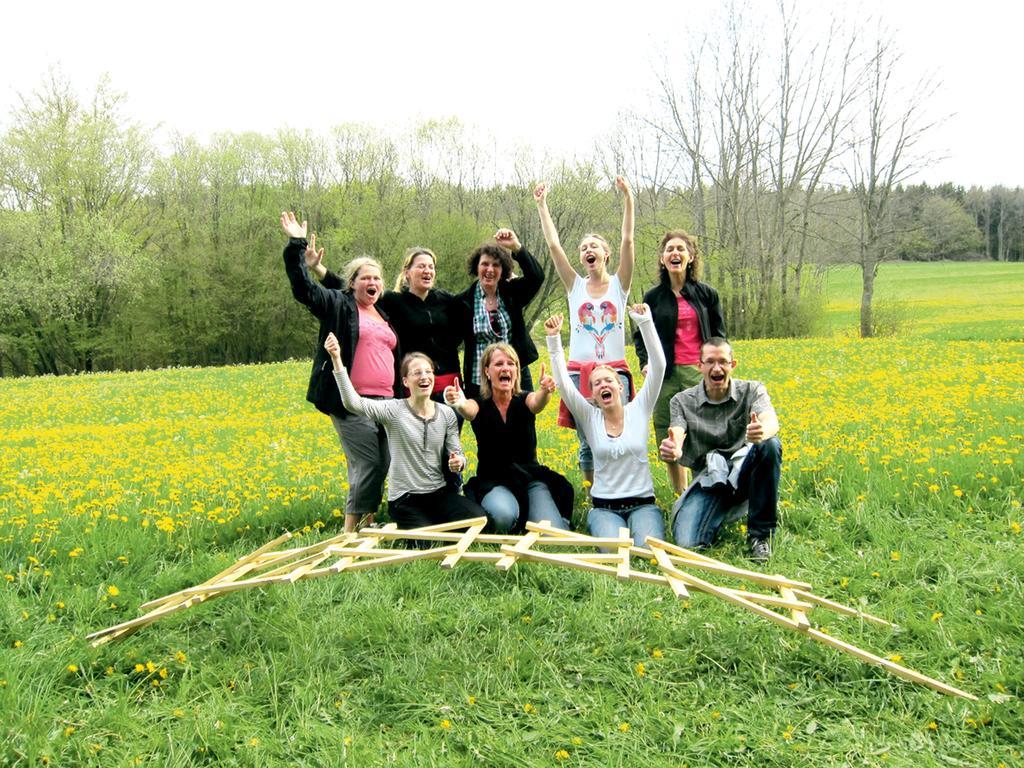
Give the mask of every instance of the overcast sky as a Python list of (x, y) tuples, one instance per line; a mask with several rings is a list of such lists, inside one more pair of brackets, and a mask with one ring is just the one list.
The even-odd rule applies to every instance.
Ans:
[[(173, 3), (20, 1), (4, 6), (4, 41), (0, 48), (0, 126), (21, 94), (32, 91), (55, 64), (86, 94), (104, 72), (128, 98), (126, 112), (138, 121), (206, 139), (215, 131), (272, 131), (283, 126), (324, 128), (351, 120), (400, 129), (419, 119), (458, 116), (464, 123), (488, 127), (502, 142), (520, 141), (561, 154), (588, 154), (594, 142), (611, 130), (619, 109), (648, 110), (656, 65), (685, 58), (687, 46), (712, 22), (713, 2), (634, 0), (616, 3), (521, 0), (507, 3), (374, 1), (272, 4), (182, 0)], [(942, 159), (920, 177), (931, 182), (950, 180), (963, 185), (1024, 185), (1024, 152), (1019, 148), (1023, 111), (1018, 82), (1024, 4), (1002, 0), (974, 0), (968, 3), (943, 0), (863, 0), (856, 2), (796, 0), (799, 10), (825, 8), (848, 19), (881, 18), (904, 53), (900, 71), (909, 82), (933, 73), (942, 83), (930, 105), (932, 116), (951, 116), (929, 136), (929, 149)], [(751, 14), (771, 12), (773, 0), (750, 0)]]

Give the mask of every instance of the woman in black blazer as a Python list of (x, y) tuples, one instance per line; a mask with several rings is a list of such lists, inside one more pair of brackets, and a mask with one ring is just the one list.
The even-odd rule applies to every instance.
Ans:
[[(514, 348), (521, 362), (522, 391), (533, 391), (532, 380), (528, 367), (540, 357), (525, 325), (524, 310), (539, 291), (545, 277), (541, 266), (520, 242), (511, 229), (498, 229), (493, 242), (483, 244), (472, 253), (467, 263), (468, 272), (475, 279), (468, 288), (457, 296), (455, 305), (464, 346), (463, 374), (465, 391), (468, 397), (476, 397), (480, 390), (480, 359), (485, 348), (492, 343), (508, 343)], [(518, 263), (522, 274), (521, 278), (513, 275), (513, 263)]]
[[(700, 360), (700, 347), (707, 339), (715, 337), (727, 338), (718, 292), (706, 283), (700, 282), (701, 260), (695, 239), (683, 230), (673, 230), (665, 233), (659, 245), (659, 284), (645, 293), (643, 302), (650, 306), (655, 326), (667, 363), (663, 386), (654, 411), (653, 418), (658, 444), (667, 437), (670, 418), (669, 404), (674, 394), (701, 383), (701, 374), (697, 365)], [(667, 467), (671, 483), (678, 494), (683, 489), (684, 467), (669, 462)], [(646, 377), (648, 354), (638, 330), (634, 334), (635, 350), (643, 372)]]

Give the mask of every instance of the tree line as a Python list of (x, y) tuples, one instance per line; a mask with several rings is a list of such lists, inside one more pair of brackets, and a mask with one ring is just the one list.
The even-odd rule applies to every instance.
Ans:
[(309, 221), (333, 268), (364, 252), (381, 260), (391, 281), (408, 245), (430, 246), (439, 256), (439, 285), (455, 292), (470, 282), (464, 259), (499, 226), (511, 226), (547, 266), (549, 280), (531, 308), (531, 323), (563, 300), (542, 240), (531, 189), (541, 179), (552, 184), (550, 208), (567, 245), (593, 230), (616, 242), (620, 207), (610, 180), (619, 172), (631, 179), (637, 198), (636, 298), (657, 279), (656, 244), (665, 229), (683, 227), (698, 236), (707, 280), (722, 292), (730, 336), (797, 336), (811, 332), (821, 305), (822, 270), (834, 263), (859, 263), (865, 280), (860, 332), (872, 335), (871, 301), (878, 264), (887, 259), (982, 258), (1019, 261), (1024, 251), (1024, 191), (906, 184), (928, 160), (915, 152), (929, 125), (925, 114), (929, 85), (901, 94), (892, 79), (900, 61), (892, 41), (836, 32), (809, 45), (796, 18), (781, 4), (773, 38), (730, 15), (721, 31), (690, 47), (690, 62), (665, 69), (649, 114), (623, 116), (614, 133), (587, 155), (570, 160), (538, 156), (529, 146), (503, 152), (455, 119), (430, 121), (399, 133), (355, 123), (324, 132), (282, 130), (273, 135), (225, 133), (204, 142), (182, 135), (159, 149), (152, 133), (127, 115), (125, 98), (104, 79), (86, 100), (61, 75), (52, 73), (8, 115), (0, 146), (0, 376), (171, 366), (272, 361), (311, 354), (311, 321), (291, 299), (279, 257), (284, 242), (275, 221), (282, 210), (294, 210)]

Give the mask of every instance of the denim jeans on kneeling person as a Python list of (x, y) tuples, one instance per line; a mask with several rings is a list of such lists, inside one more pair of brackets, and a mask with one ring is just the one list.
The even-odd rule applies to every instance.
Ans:
[[(496, 486), (481, 499), (481, 504), (491, 521), (495, 533), (506, 533), (514, 527), (520, 515), (519, 504), (514, 494), (506, 486)], [(554, 528), (568, 530), (569, 526), (561, 516), (546, 484), (536, 480), (529, 483), (527, 490), (529, 508), (527, 519), (532, 522), (549, 521)]]
[(651, 536), (664, 540), (665, 536), (664, 516), (660, 508), (653, 504), (642, 504), (619, 510), (614, 510), (598, 507), (592, 508), (588, 515), (588, 528), (591, 536), (602, 538), (618, 538), (620, 528), (628, 528), (636, 546), (646, 547), (646, 537)]
[(741, 467), (736, 487), (707, 489), (696, 485), (689, 489), (673, 521), (673, 536), (677, 545), (688, 548), (712, 546), (723, 524), (734, 518), (730, 513), (744, 501), (748, 501), (747, 538), (769, 539), (775, 529), (777, 521), (778, 488), (780, 483), (782, 448), (778, 438), (774, 437), (752, 446)]

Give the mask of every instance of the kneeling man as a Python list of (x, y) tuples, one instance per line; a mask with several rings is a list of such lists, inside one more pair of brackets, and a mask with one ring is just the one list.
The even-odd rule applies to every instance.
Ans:
[(733, 379), (731, 374), (736, 365), (730, 344), (724, 338), (714, 337), (705, 341), (701, 348), (702, 382), (675, 395), (670, 402), (670, 435), (658, 447), (663, 461), (674, 461), (694, 470), (694, 480), (677, 502), (672, 528), (676, 543), (685, 548), (700, 549), (712, 546), (723, 523), (742, 515), (742, 502), (748, 502), (747, 531), (751, 559), (765, 562), (771, 555), (770, 540), (777, 524), (778, 489), (781, 471), (781, 444), (776, 435), (779, 429), (778, 420), (764, 385), (758, 381)]

